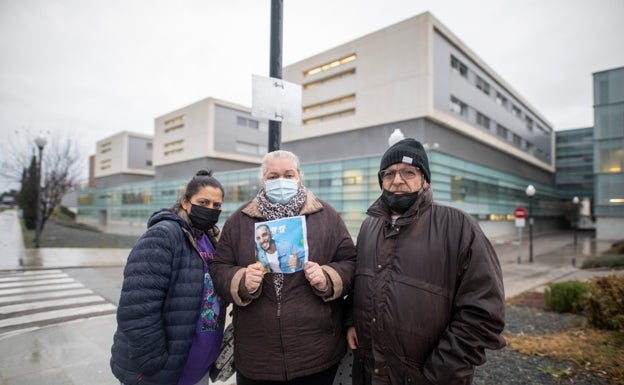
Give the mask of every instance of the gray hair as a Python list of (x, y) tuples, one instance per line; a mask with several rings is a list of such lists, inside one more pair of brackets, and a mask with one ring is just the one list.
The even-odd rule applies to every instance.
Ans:
[(301, 170), (299, 158), (293, 153), (289, 151), (283, 150), (278, 150), (267, 153), (262, 160), (260, 172), (260, 180), (262, 181), (265, 173), (267, 170), (267, 164), (272, 161), (279, 158), (287, 159), (293, 162), (300, 176), (300, 180), (303, 180), (303, 171)]

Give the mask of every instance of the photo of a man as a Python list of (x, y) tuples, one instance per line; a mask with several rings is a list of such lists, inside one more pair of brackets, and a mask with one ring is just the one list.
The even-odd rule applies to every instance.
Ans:
[(305, 238), (300, 227), (296, 221), (288, 226), (283, 223), (279, 225), (264, 222), (256, 224), (255, 235), (255, 239), (257, 247), (257, 259), (269, 272), (291, 273), (302, 270), (306, 260), (307, 249), (305, 243)]

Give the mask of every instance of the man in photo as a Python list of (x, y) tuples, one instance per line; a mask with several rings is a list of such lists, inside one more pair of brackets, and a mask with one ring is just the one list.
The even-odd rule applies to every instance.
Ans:
[(297, 252), (297, 247), (290, 242), (286, 241), (281, 241), (278, 243), (273, 239), (273, 235), (268, 225), (262, 224), (256, 228), (256, 242), (258, 246), (258, 259), (270, 272), (290, 273), (301, 269), (303, 265), (303, 256), (300, 258)]

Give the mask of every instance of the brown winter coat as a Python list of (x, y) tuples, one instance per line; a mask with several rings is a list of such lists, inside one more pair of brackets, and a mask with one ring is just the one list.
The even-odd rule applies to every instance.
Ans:
[(261, 288), (251, 296), (244, 287), (244, 267), (255, 262), (254, 223), (264, 221), (255, 200), (239, 209), (230, 216), (224, 226), (215, 257), (210, 266), (216, 290), (234, 304), (235, 366), (245, 377), (260, 380), (284, 381), (321, 372), (339, 362), (346, 352), (346, 340), (342, 324), (343, 296), (351, 290), (355, 267), (355, 247), (344, 223), (338, 213), (329, 205), (309, 193), (300, 214), (306, 216), (307, 238), (310, 261), (317, 262), (330, 280), (330, 290), (325, 294), (315, 291), (304, 276), (303, 271), (284, 275), (281, 300), (277, 299), (271, 273), (265, 274)]
[(370, 207), (358, 235), (353, 314), (360, 348), (355, 351), (354, 384), (470, 384), (475, 365), (483, 364), (486, 359), (484, 349), (499, 349), (506, 344), (501, 336), (504, 325), (504, 293), (501, 269), (495, 251), (474, 219), (462, 211), (434, 203), (431, 190), (427, 189), (419, 197), (416, 203), (392, 226), (388, 207), (379, 199)]

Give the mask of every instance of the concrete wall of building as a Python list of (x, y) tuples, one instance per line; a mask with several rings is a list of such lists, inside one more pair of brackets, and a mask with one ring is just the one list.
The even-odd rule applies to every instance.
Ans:
[(94, 157), (93, 174), (95, 179), (99, 179), (117, 174), (132, 174), (145, 175), (149, 176), (153, 174), (153, 169), (150, 164), (152, 157), (151, 146), (152, 140), (151, 136), (124, 131), (117, 134), (101, 140), (96, 143), (96, 153)]
[[(186, 162), (193, 164), (202, 159), (223, 159), (225, 164), (248, 163), (259, 164), (266, 150), (267, 135), (260, 130), (267, 128), (267, 122), (251, 117), (249, 108), (212, 98), (208, 98), (185, 107), (171, 112), (155, 119), (155, 130), (153, 150), (153, 162), (156, 169), (160, 169), (158, 178), (162, 178), (171, 168), (177, 169), (179, 164)], [(258, 128), (240, 124), (239, 117), (249, 120), (259, 121)], [(170, 165), (174, 166), (162, 168)]]
[[(427, 53), (430, 30), (427, 15), (409, 19), (298, 62), (283, 68), (283, 78), (291, 82), (304, 85), (303, 100), (303, 120), (343, 110), (354, 109), (354, 114), (309, 125), (295, 125), (284, 123), (283, 140), (285, 144), (292, 141), (353, 130), (394, 121), (400, 121), (424, 115), (430, 110), (432, 93), (431, 88), (432, 83), (429, 57)], [(303, 75), (306, 71), (323, 64), (330, 63), (353, 54), (357, 56), (354, 61), (308, 76)], [(350, 95), (355, 97), (347, 101), (316, 108), (311, 112), (306, 112), (309, 107), (340, 99)], [(305, 87), (311, 83), (349, 72), (353, 73), (336, 79), (328, 80), (315, 87)]]
[(624, 218), (620, 217), (596, 217), (596, 238), (603, 241), (607, 240), (612, 241), (616, 241), (624, 239)]
[(152, 165), (152, 138), (139, 137), (129, 134), (127, 147), (128, 149), (128, 168), (136, 170), (144, 170), (152, 172), (154, 169)]
[(191, 179), (200, 169), (212, 170), (215, 172), (219, 172), (243, 169), (257, 167), (259, 163), (237, 161), (214, 158), (200, 158), (172, 164), (168, 164), (157, 167), (155, 171), (154, 181), (163, 181), (185, 179)]
[(95, 188), (105, 188), (119, 186), (127, 184), (153, 180), (155, 176), (151, 175), (130, 174), (122, 173), (96, 178), (95, 179)]
[(268, 123), (266, 120), (252, 117), (249, 112), (236, 109), (221, 105), (215, 105), (214, 109), (215, 117), (215, 126), (216, 134), (214, 140), (214, 148), (215, 152), (223, 152), (255, 157), (262, 156), (267, 152), (268, 134)]
[(212, 99), (205, 99), (169, 113), (155, 119), (153, 150), (153, 164), (155, 168), (163, 165), (187, 161), (205, 156), (213, 151), (213, 137), (214, 133), (213, 118), (213, 104)]
[[(434, 71), (433, 87), (434, 97), (434, 108), (445, 114), (458, 118), (487, 133), (489, 142), (497, 142), (501, 145), (510, 147), (509, 152), (525, 152), (540, 160), (550, 167), (554, 165), (553, 160), (552, 143), (554, 143), (554, 132), (548, 123), (498, 76), (483, 69), (477, 59), (466, 54), (459, 46), (452, 44), (448, 37), (436, 30), (433, 39), (432, 59)], [(467, 104), (466, 114), (462, 115), (450, 112), (449, 105), (452, 96)], [(463, 75), (456, 70), (451, 68), (451, 56), (467, 67)], [(489, 129), (477, 124), (477, 111), (490, 119)], [(488, 93), (477, 87), (478, 78), (484, 81), (488, 88)], [(497, 134), (498, 125), (503, 126), (507, 132), (506, 138)], [(513, 143), (513, 133), (521, 138), (521, 142), (519, 146)], [(521, 116), (515, 115), (513, 111), (514, 106), (520, 112)], [(532, 122), (532, 128), (528, 127), (526, 118)]]

